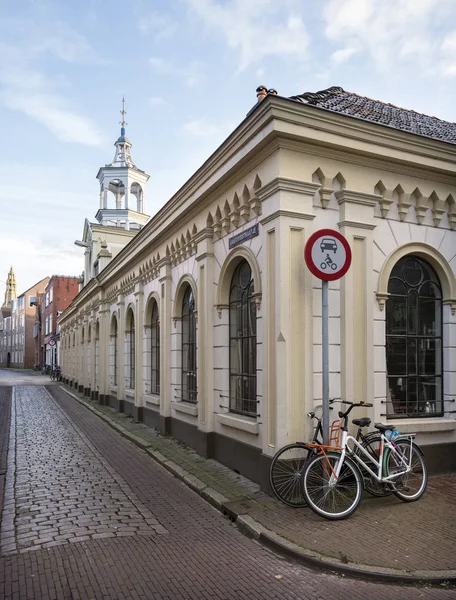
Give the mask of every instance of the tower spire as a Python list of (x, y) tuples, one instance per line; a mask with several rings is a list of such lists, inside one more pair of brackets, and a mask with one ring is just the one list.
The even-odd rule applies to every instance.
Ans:
[(13, 300), (17, 297), (16, 286), (16, 282), (13, 267), (11, 266), (6, 283), (6, 287), (4, 301), (2, 306), (8, 306), (9, 302)]
[(120, 122), (121, 126), (121, 136), (125, 136), (126, 129), (125, 128), (127, 124), (125, 121), (125, 116), (127, 113), (125, 110), (125, 99), (123, 95), (122, 100), (122, 110), (120, 111), (122, 116), (122, 121)]

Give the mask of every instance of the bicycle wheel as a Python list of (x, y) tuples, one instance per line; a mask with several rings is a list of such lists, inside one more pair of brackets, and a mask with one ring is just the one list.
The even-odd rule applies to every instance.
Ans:
[(343, 519), (351, 515), (356, 509), (361, 499), (363, 488), (363, 477), (358, 467), (349, 457), (345, 457), (340, 473), (337, 479), (333, 481), (333, 472), (340, 458), (340, 453), (330, 452), (325, 455), (317, 455), (309, 461), (303, 470), (302, 477), (302, 487), (303, 495), (309, 507), (319, 515), (331, 520)]
[[(392, 494), (391, 490), (384, 484), (380, 482), (368, 472), (363, 469), (361, 465), (358, 466), (360, 468), (364, 477), (364, 486), (366, 491), (374, 497), (384, 497)], [(374, 458), (378, 461), (381, 438), (380, 433), (373, 432), (365, 436), (361, 444), (364, 449)], [(355, 452), (370, 468), (373, 472), (377, 473), (378, 467), (364, 454), (356, 447)]]
[(425, 490), (427, 485), (428, 475), (423, 453), (419, 447), (408, 439), (396, 439), (394, 442), (394, 449), (387, 448), (387, 454), (385, 460), (385, 471), (386, 475), (391, 475), (398, 471), (402, 471), (410, 464), (411, 470), (403, 475), (400, 475), (391, 481), (394, 485), (393, 493), (400, 499), (406, 502), (412, 502), (417, 500), (421, 497)]
[(301, 475), (302, 469), (312, 452), (312, 449), (308, 448), (306, 444), (297, 442), (283, 447), (277, 452), (273, 458), (270, 469), (269, 476), (270, 485), (275, 496), (283, 503), (291, 507), (302, 507), (306, 505), (301, 489)]

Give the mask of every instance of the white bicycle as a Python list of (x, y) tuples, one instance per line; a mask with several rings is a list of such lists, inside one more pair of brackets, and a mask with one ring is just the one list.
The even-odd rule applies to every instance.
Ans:
[(415, 434), (401, 435), (393, 439), (387, 437), (387, 432), (391, 432), (391, 437), (396, 428), (392, 425), (375, 424), (380, 433), (380, 440), (377, 457), (370, 453), (352, 436), (348, 435), (348, 415), (355, 406), (373, 406), (367, 403), (351, 404), (345, 413), (339, 412), (339, 416), (342, 420), (340, 446), (336, 448), (319, 444), (307, 444), (316, 450), (317, 454), (304, 466), (301, 477), (302, 493), (309, 507), (319, 515), (331, 520), (342, 519), (351, 515), (359, 505), (364, 487), (364, 478), (362, 472), (366, 473), (382, 487), (389, 490), (400, 499), (407, 502), (416, 501), (421, 497), (427, 486), (428, 475), (423, 453), (414, 440)]

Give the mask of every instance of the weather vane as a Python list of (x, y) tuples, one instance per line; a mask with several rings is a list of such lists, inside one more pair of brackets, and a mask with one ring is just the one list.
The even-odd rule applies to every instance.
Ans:
[(125, 110), (125, 100), (123, 95), (122, 102), (122, 110), (120, 111), (122, 116), (122, 121), (118, 123), (122, 124), (121, 125), (121, 134), (124, 135), (125, 133), (125, 127), (127, 124), (125, 121), (125, 116), (127, 113)]

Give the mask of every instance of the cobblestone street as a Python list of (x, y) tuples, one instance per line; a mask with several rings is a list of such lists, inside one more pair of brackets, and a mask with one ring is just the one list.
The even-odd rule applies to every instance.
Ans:
[(7, 600), (50, 599), (191, 599), (303, 599), (380, 598), (397, 593), (404, 599), (434, 598), (445, 600), (455, 597), (454, 590), (442, 588), (404, 587), (359, 581), (313, 571), (277, 555), (244, 535), (227, 519), (150, 458), (147, 454), (120, 435), (57, 386), (17, 386), (0, 388), (0, 414), (5, 416), (11, 403), (11, 426), (1, 526), (0, 598)]

